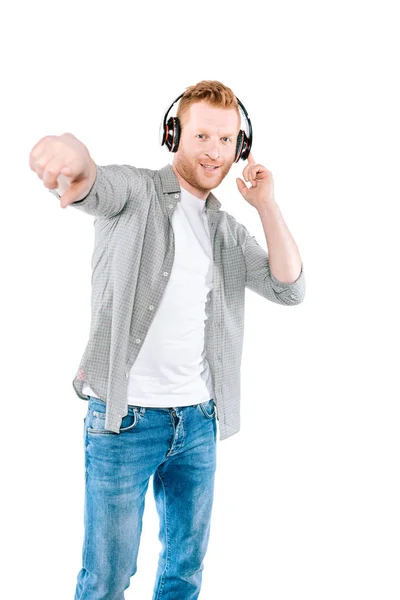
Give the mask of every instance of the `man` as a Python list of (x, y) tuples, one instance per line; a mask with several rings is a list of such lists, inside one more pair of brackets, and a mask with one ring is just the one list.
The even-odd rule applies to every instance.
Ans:
[(300, 254), (275, 201), (272, 174), (249, 154), (242, 178), (237, 179), (238, 191), (260, 214), (268, 246), (268, 254), (234, 217), (219, 209), (221, 205), (211, 191), (219, 185), (237, 161), (241, 122), (238, 101), (231, 89), (216, 81), (203, 81), (187, 89), (180, 103), (169, 148), (175, 153), (172, 164), (156, 170), (123, 165), (97, 166), (84, 145), (71, 134), (43, 137), (30, 152), (30, 165), (51, 192), (58, 188), (62, 207), (72, 206), (95, 217), (95, 247), (92, 260), (92, 320), (89, 340), (72, 385), (79, 397), (89, 402), (84, 424), (86, 489), (85, 494), (85, 535), (75, 600), (121, 600), (136, 570), (145, 496), (151, 474), (160, 522), (160, 540), (162, 545), (152, 600), (195, 600), (200, 594), (203, 565), (209, 539), (216, 464), (216, 436), (218, 419), (221, 440), (239, 431), (240, 369), (243, 335), (244, 295), (246, 287), (274, 302), (287, 306), (300, 304), (306, 291)]

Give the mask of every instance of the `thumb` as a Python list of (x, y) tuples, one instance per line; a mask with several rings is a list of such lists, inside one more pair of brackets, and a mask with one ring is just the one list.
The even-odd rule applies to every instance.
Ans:
[(69, 205), (77, 201), (86, 197), (93, 186), (94, 182), (93, 178), (85, 178), (71, 182), (72, 176), (68, 177), (69, 173), (63, 169), (57, 180), (62, 186), (61, 191), (60, 204), (62, 208), (66, 208)]
[(87, 180), (85, 180), (74, 182), (73, 181), (60, 197), (60, 204), (62, 208), (66, 208), (66, 207), (79, 199), (83, 199), (89, 192)]
[(236, 181), (238, 189), (244, 198), (246, 198), (247, 193), (248, 189), (245, 183), (242, 179), (238, 178), (236, 178)]

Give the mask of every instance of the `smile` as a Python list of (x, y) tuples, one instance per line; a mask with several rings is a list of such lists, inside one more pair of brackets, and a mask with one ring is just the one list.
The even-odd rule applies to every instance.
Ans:
[(208, 171), (216, 171), (221, 166), (217, 166), (205, 165), (200, 163), (203, 168)]

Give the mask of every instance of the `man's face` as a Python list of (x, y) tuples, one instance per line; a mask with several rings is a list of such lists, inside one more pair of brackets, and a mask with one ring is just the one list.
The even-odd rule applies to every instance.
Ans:
[[(228, 173), (234, 161), (237, 138), (240, 127), (240, 120), (236, 110), (217, 107), (210, 105), (207, 101), (203, 100), (190, 105), (187, 111), (183, 114), (181, 126), (181, 135), (178, 150), (174, 155), (173, 164), (174, 169), (181, 183), (180, 177), (188, 184), (189, 191), (193, 192), (198, 191), (204, 197), (211, 190), (217, 187)], [(208, 165), (217, 166), (217, 169), (208, 169), (201, 165)]]

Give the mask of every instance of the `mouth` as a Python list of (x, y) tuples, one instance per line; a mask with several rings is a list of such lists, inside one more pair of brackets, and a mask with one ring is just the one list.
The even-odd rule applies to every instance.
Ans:
[(209, 165), (200, 163), (200, 164), (204, 170), (210, 172), (214, 172), (218, 171), (221, 166), (222, 165)]

